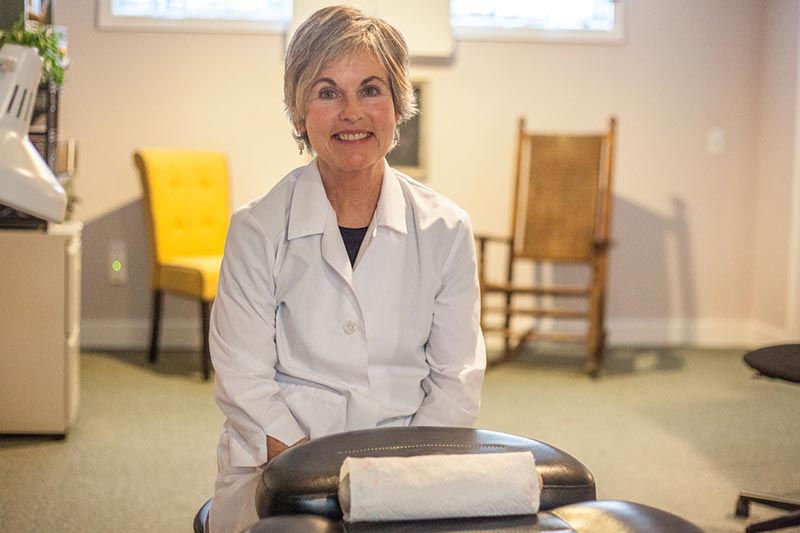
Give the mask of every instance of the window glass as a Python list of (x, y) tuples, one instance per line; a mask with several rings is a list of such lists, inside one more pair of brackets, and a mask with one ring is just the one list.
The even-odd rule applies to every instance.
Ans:
[(284, 20), (285, 9), (287, 2), (283, 0), (112, 0), (112, 13), (116, 16), (137, 16), (163, 18), (235, 19), (248, 20)]
[(184, 29), (190, 31), (200, 29), (218, 31), (250, 29), (270, 32), (283, 30), (291, 16), (291, 0), (98, 0), (98, 24), (102, 29), (131, 28), (178, 30)]
[(534, 40), (575, 40), (597, 38), (611, 40), (622, 39), (622, 2), (618, 0), (451, 0), (451, 21), (459, 36), (495, 36), (499, 38), (530, 38)]

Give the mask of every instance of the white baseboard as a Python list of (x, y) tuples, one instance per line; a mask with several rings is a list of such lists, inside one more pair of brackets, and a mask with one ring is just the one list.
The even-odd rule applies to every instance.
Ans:
[[(763, 323), (742, 319), (660, 320), (610, 319), (607, 325), (609, 334), (608, 343), (612, 345), (664, 345), (668, 346), (691, 345), (705, 347), (744, 347), (775, 343), (800, 342), (796, 336), (792, 336), (789, 331)], [(145, 350), (149, 346), (150, 330), (150, 320), (100, 319), (83, 319), (81, 326), (81, 346), (85, 349)], [(165, 319), (162, 324), (160, 346), (165, 349), (200, 349), (201, 343), (199, 319)], [(487, 335), (487, 344), (493, 346), (494, 340)]]
[(787, 328), (781, 328), (761, 322), (756, 322), (753, 327), (753, 344), (758, 345), (800, 343), (800, 336), (793, 334)]
[(610, 344), (628, 345), (647, 344), (662, 345), (690, 345), (708, 347), (747, 346), (753, 343), (753, 326), (751, 321), (742, 319), (656, 320), (626, 319), (617, 319), (608, 321), (609, 339)]
[[(800, 342), (785, 329), (759, 322), (743, 319), (662, 320), (658, 319), (610, 319), (607, 324), (608, 336), (608, 345), (641, 345), (719, 347), (744, 347), (791, 342)], [(558, 326), (563, 331), (579, 334), (585, 331), (585, 327), (582, 323), (563, 322)], [(488, 335), (487, 342), (488, 347), (500, 345)]]
[(665, 345), (686, 345), (704, 347), (745, 347), (765, 344), (785, 342), (791, 337), (788, 331), (756, 321), (744, 319), (653, 320), (613, 319), (608, 322), (609, 344), (626, 345), (646, 344)]

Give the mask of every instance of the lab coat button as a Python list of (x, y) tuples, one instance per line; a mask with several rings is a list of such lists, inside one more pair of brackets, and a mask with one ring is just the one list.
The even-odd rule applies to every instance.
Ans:
[(356, 323), (352, 321), (346, 321), (343, 326), (343, 329), (346, 334), (351, 335), (356, 332), (358, 328)]

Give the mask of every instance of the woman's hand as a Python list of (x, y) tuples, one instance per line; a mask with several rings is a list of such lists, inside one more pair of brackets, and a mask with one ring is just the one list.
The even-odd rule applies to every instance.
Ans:
[(268, 435), (266, 437), (268, 458), (267, 463), (291, 447), (296, 446), (308, 441), (308, 438), (303, 438), (291, 445), (292, 446), (287, 445), (279, 440)]

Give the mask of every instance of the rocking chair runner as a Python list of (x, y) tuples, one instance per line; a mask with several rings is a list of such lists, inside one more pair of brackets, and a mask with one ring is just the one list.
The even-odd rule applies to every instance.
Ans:
[[(586, 369), (593, 377), (598, 374), (605, 343), (604, 310), (612, 201), (612, 170), (616, 120), (611, 117), (608, 132), (590, 135), (539, 135), (526, 132), (524, 119), (519, 120), (517, 163), (511, 222), (511, 238), (476, 235), (482, 303), (481, 322), (486, 335), (497, 333), (504, 339), (504, 352), (491, 363), (501, 363), (514, 356), (527, 340), (586, 343), (587, 353)], [(518, 283), (515, 278), (515, 265), (523, 262), (534, 265), (583, 264), (589, 267), (589, 283), (581, 286), (532, 283)], [(486, 274), (487, 255), (492, 241), (508, 246), (505, 283), (488, 281)], [(584, 320), (587, 324), (585, 334), (541, 328), (541, 319), (552, 319), (548, 324), (556, 324), (564, 320)], [(555, 307), (557, 303), (580, 298), (587, 300), (585, 308)], [(486, 295), (504, 295), (504, 304), (491, 304)], [(527, 327), (521, 330), (513, 316), (526, 317)], [(491, 315), (502, 317), (502, 325), (492, 325), (487, 318)], [(535, 299), (534, 305), (519, 305), (520, 296)]]

